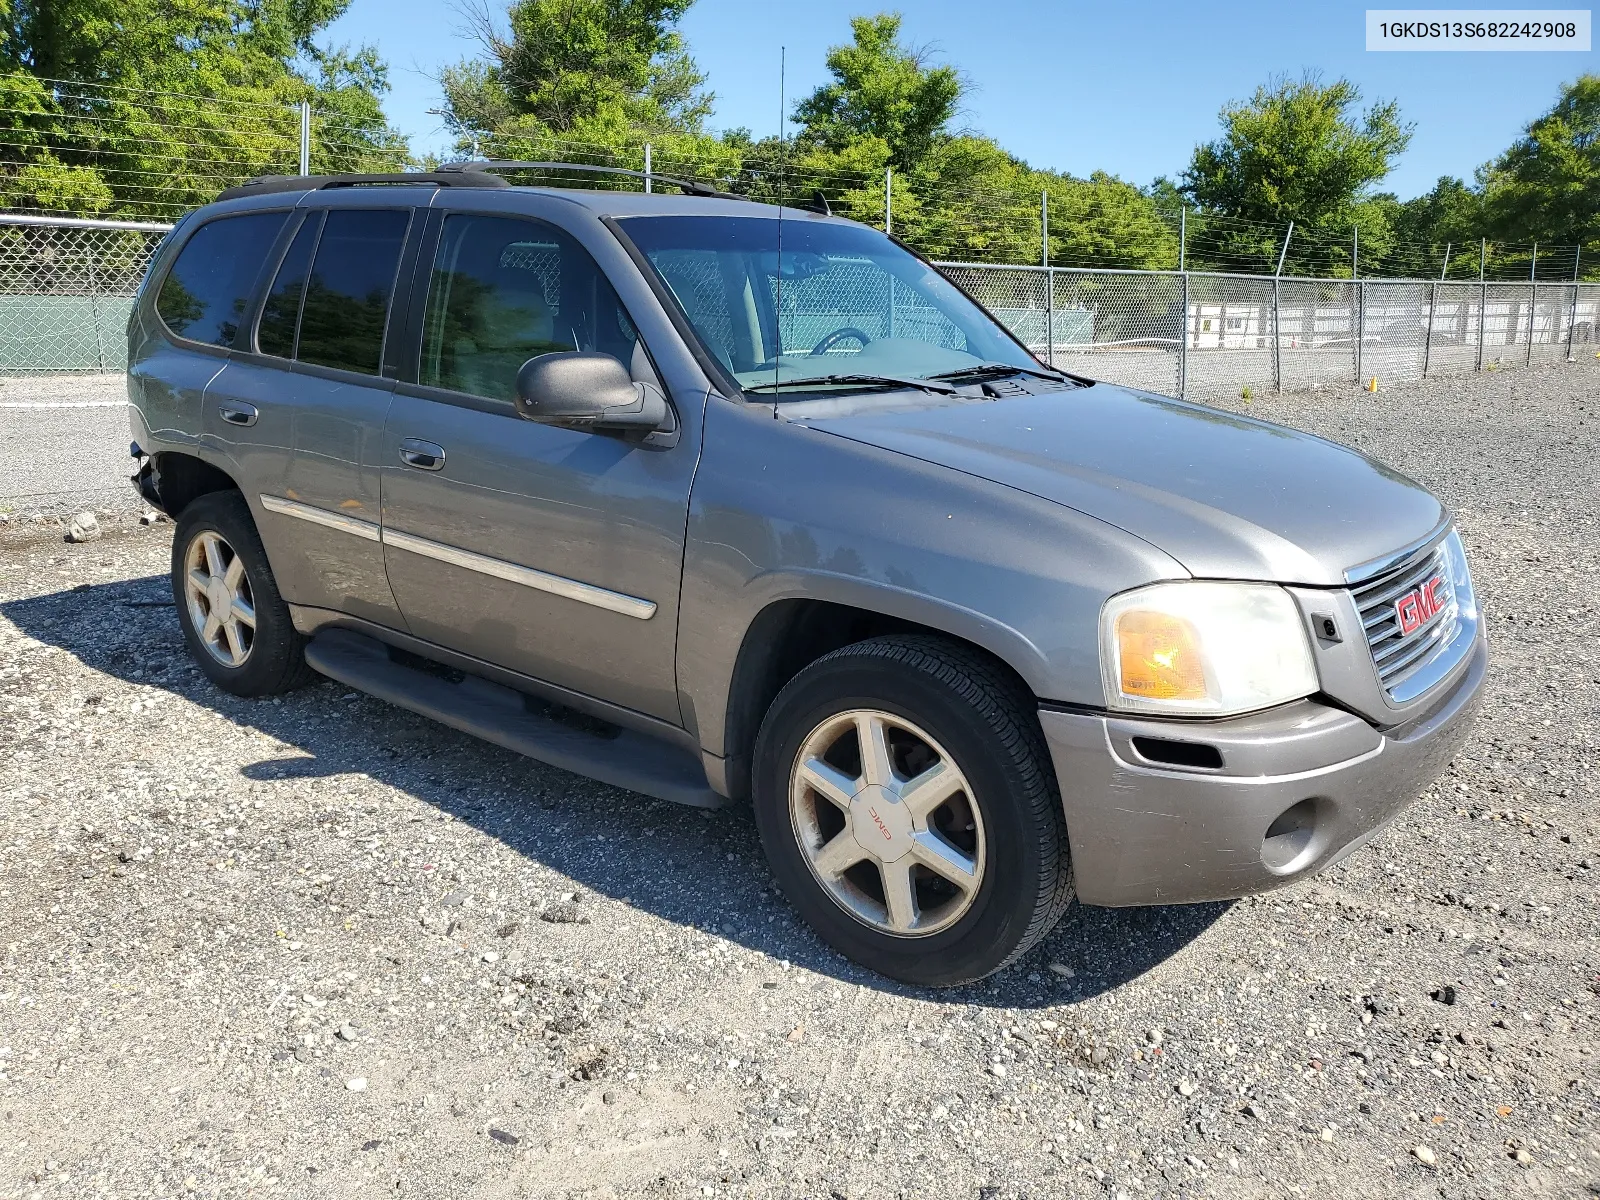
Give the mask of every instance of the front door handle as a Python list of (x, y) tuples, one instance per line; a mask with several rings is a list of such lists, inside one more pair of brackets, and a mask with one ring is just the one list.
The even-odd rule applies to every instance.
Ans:
[(224, 421), (234, 425), (248, 427), (256, 424), (259, 414), (255, 406), (242, 402), (224, 402), (219, 405), (220, 416)]
[(401, 441), (399, 449), (399, 457), (404, 464), (422, 470), (436, 471), (441, 469), (445, 460), (445, 450), (436, 444), (418, 439), (408, 439)]

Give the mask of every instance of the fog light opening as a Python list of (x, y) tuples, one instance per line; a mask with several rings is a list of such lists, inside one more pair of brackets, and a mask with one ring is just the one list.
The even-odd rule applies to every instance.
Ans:
[(1223, 753), (1216, 747), (1210, 744), (1144, 736), (1134, 736), (1131, 741), (1135, 751), (1147, 761), (1196, 769), (1219, 770), (1224, 766)]
[(1277, 816), (1268, 828), (1262, 842), (1261, 860), (1268, 869), (1279, 874), (1290, 874), (1304, 867), (1313, 856), (1312, 846), (1316, 823), (1316, 801), (1308, 798), (1295, 803)]

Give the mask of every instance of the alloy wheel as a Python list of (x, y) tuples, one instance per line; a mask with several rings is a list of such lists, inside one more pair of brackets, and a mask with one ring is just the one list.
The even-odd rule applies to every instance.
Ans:
[(243, 666), (249, 656), (255, 638), (256, 620), (251, 584), (242, 559), (225, 539), (213, 530), (202, 530), (191, 540), (185, 555), (184, 591), (189, 617), (201, 642), (214, 659), (226, 666), (236, 668)]
[(976, 797), (956, 762), (931, 736), (905, 719), (881, 710), (857, 709), (833, 714), (804, 739), (791, 771), (790, 806), (794, 835), (814, 875), (835, 902), (860, 921), (883, 932), (902, 937), (927, 936), (950, 927), (965, 914), (978, 894), (986, 864), (985, 830)]

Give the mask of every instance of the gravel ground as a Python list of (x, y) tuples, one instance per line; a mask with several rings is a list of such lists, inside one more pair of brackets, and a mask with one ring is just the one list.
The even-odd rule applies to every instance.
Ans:
[(78, 546), (37, 546), (0, 560), (0, 947), (0, 1197), (242, 1196), (879, 1197), (1587, 1195), (1600, 1190), (1596, 1111), (1596, 751), (1600, 724), (1595, 377), (1593, 365), (1431, 383), (1374, 397), (1331, 392), (1254, 402), (1248, 409), (1354, 443), (1433, 485), (1457, 508), (1489, 612), (1495, 659), (1479, 732), (1444, 777), (1376, 843), (1326, 875), (1278, 895), (1226, 905), (1119, 911), (1076, 908), (1022, 964), (984, 984), (941, 994), (901, 988), (857, 970), (820, 946), (773, 893), (747, 812), (684, 810), (571, 777), (323, 682), (275, 702), (241, 702), (211, 688), (185, 658), (163, 580), (169, 542), (161, 527)]

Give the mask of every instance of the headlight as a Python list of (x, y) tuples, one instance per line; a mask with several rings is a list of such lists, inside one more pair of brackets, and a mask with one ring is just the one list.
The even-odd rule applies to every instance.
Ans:
[(1443, 543), (1444, 558), (1458, 611), (1458, 621), (1476, 623), (1479, 616), (1475, 592), (1463, 545), (1458, 532), (1452, 530)]
[(1288, 592), (1274, 585), (1194, 581), (1155, 584), (1111, 598), (1101, 612), (1101, 665), (1108, 708), (1170, 714), (1220, 716), (1255, 710), (1307, 696), (1317, 691), (1317, 680), (1300, 612)]

